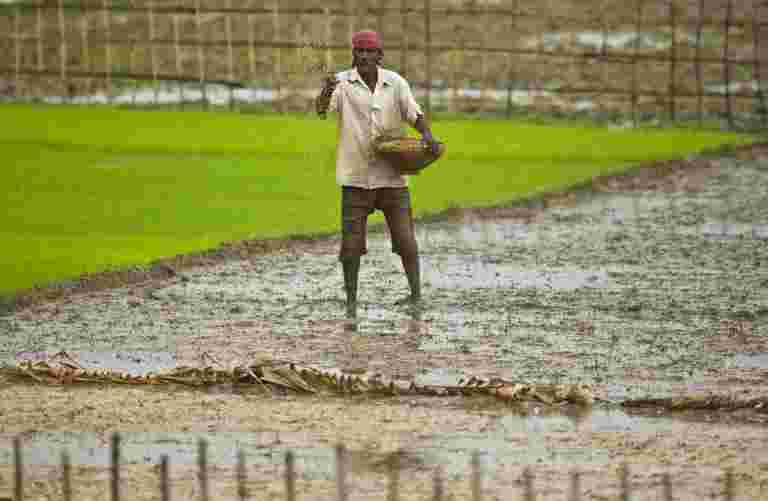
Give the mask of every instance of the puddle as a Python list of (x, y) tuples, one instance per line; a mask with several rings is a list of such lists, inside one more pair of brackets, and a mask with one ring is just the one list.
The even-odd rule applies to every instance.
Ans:
[(758, 353), (756, 354), (736, 354), (733, 359), (733, 367), (741, 369), (768, 369), (768, 353)]
[[(127, 351), (105, 352), (73, 351), (68, 353), (72, 359), (88, 370), (105, 370), (139, 376), (169, 370), (178, 366), (176, 354), (164, 352)], [(10, 363), (20, 362), (25, 360), (38, 361), (48, 360), (57, 354), (52, 352), (20, 352)]]
[[(603, 270), (570, 270), (554, 271), (521, 269), (517, 266), (508, 265), (494, 260), (483, 261), (466, 256), (446, 255), (434, 260), (425, 260), (423, 272), (423, 281), (434, 288), (461, 289), (526, 288), (538, 288), (564, 290), (574, 290), (582, 288), (605, 288), (609, 281), (607, 272)], [(448, 267), (455, 272), (448, 275), (443, 271)]]

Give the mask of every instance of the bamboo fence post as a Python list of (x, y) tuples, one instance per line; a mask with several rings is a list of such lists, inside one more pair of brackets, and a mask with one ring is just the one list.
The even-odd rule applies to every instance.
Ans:
[(670, 22), (672, 34), (672, 37), (670, 49), (670, 71), (669, 94), (670, 92), (669, 108), (670, 118), (673, 123), (676, 119), (676, 78), (677, 56), (677, 10), (675, 4), (675, 0), (669, 0), (670, 16)]
[(247, 17), (248, 31), (249, 65), (249, 79), (252, 83), (255, 79), (256, 75), (256, 66), (255, 41), (255, 29), (254, 16), (249, 14)]
[(478, 452), (474, 452), (472, 457), (471, 464), (471, 485), (472, 501), (480, 501), (482, 496), (481, 470), (480, 461), (480, 457)]
[(332, 60), (332, 56), (330, 47), (332, 43), (332, 14), (330, 8), (326, 6), (324, 9), (325, 27), (325, 41), (324, 62), (325, 68), (323, 68), (323, 73), (333, 73), (334, 69)]
[(387, 501), (399, 501), (399, 484), (400, 462), (400, 451), (398, 450), (391, 454), (388, 463), (388, 488)]
[(570, 492), (569, 501), (579, 501), (581, 497), (581, 474), (577, 471), (573, 471), (570, 476)]
[(36, 7), (36, 30), (37, 34), (36, 41), (37, 69), (40, 73), (44, 71), (44, 62), (43, 39), (43, 20), (42, 9), (39, 3)]
[(112, 66), (111, 43), (111, 30), (110, 7), (110, 0), (102, 0), (103, 12), (103, 21), (105, 33), (105, 85), (106, 99), (109, 104), (112, 94)]
[(155, 105), (158, 105), (158, 96), (159, 92), (158, 85), (158, 76), (157, 63), (155, 39), (154, 16), (154, 4), (153, 0), (148, 0), (147, 9), (147, 18), (149, 31), (150, 45), (150, 62), (153, 81), (153, 86)]
[(662, 477), (662, 495), (664, 501), (673, 501), (673, 494), (672, 487), (671, 476), (669, 472), (665, 472)]
[(428, 118), (431, 118), (431, 100), (432, 78), (432, 61), (431, 38), (431, 0), (424, 0), (424, 16), (425, 38), (426, 64), (426, 87), (425, 108), (425, 112)]
[(162, 455), (161, 458), (160, 468), (161, 492), (161, 501), (170, 501), (171, 497), (170, 491), (169, 468), (169, 459), (167, 455)]
[(121, 438), (118, 433), (113, 433), (111, 440), (111, 501), (120, 501), (120, 452)]
[[(81, 39), (83, 62), (85, 72), (90, 74), (92, 71), (88, 33), (89, 26), (88, 25), (88, 13), (84, 6), (82, 7), (81, 28)], [(86, 96), (91, 94), (91, 77), (85, 79), (85, 84), (84, 93)]]
[(728, 59), (729, 55), (730, 35), (730, 29), (732, 21), (732, 15), (733, 5), (732, 0), (728, 0), (726, 8), (725, 27), (725, 36), (723, 52), (723, 59), (725, 83), (726, 114), (729, 128), (733, 128), (732, 102), (731, 93), (731, 74), (730, 65)]
[(348, 498), (346, 484), (346, 452), (345, 447), (340, 443), (336, 448), (336, 477), (338, 501), (347, 501)]
[(199, 78), (203, 108), (207, 110), (208, 108), (207, 87), (205, 83), (206, 76), (206, 72), (203, 48), (201, 11), (200, 0), (195, 0), (195, 13), (197, 36), (197, 55)]
[(697, 87), (697, 113), (700, 128), (703, 124), (703, 89), (701, 51), (701, 42), (703, 25), (704, 5), (704, 0), (699, 0), (698, 4), (697, 21), (696, 43), (694, 61), (696, 73)]
[(641, 29), (643, 4), (643, 0), (636, 0), (635, 36), (633, 43), (633, 51), (632, 66), (633, 72), (632, 76), (631, 103), (633, 122), (633, 126), (637, 127), (639, 123), (639, 119), (638, 102), (639, 98), (638, 93), (638, 57)]
[[(273, 87), (275, 94), (276, 106), (277, 112), (282, 112), (281, 71), (281, 50), (278, 45), (273, 51), (275, 58), (273, 65), (273, 72), (272, 76), (273, 82)], [(279, 0), (274, 0), (274, 5), (272, 21), (273, 25), (274, 40), (279, 46), (280, 37), (280, 27), (279, 4)]]
[(237, 492), (239, 501), (245, 501), (248, 496), (248, 492), (246, 486), (247, 477), (245, 455), (243, 451), (239, 449), (237, 456)]
[(66, 101), (69, 93), (69, 88), (67, 82), (67, 56), (68, 48), (66, 38), (66, 29), (65, 25), (63, 0), (59, 0), (58, 5), (58, 14), (59, 34), (60, 38), (59, 43), (60, 73), (62, 91), (62, 101)]
[(407, 75), (408, 47), (408, 40), (407, 17), (408, 4), (407, 0), (401, 0), (401, 31), (402, 29), (401, 38), (400, 65), (400, 70), (403, 76)]
[(753, 11), (753, 22), (752, 26), (753, 34), (754, 77), (757, 87), (756, 92), (756, 96), (758, 100), (758, 111), (761, 117), (762, 126), (765, 127), (768, 123), (768, 116), (766, 108), (765, 96), (763, 91), (761, 79), (760, 48), (760, 31), (761, 27), (760, 20), (760, 6), (762, 5), (754, 0), (752, 1)]
[(180, 108), (184, 108), (184, 94), (182, 78), (183, 72), (180, 50), (179, 15), (175, 14), (172, 17), (174, 45), (174, 52), (175, 66), (177, 77), (179, 77), (178, 85), (179, 99), (179, 104)]
[(21, 7), (17, 5), (14, 11), (14, 31), (13, 35), (15, 59), (15, 92), (17, 97), (19, 96), (21, 87), (20, 72), (21, 74), (21, 54), (20, 27)]
[[(227, 43), (228, 65), (228, 78), (231, 84), (235, 81), (234, 66), (234, 58), (232, 38), (232, 33), (231, 18), (232, 0), (227, 0), (227, 9), (231, 11), (225, 15), (225, 32)], [(230, 111), (235, 108), (234, 89), (233, 85), (229, 85), (229, 105)]]
[(71, 461), (69, 455), (65, 451), (62, 455), (62, 492), (64, 501), (72, 501), (71, 474)]
[(198, 471), (201, 493), (200, 497), (201, 501), (209, 501), (210, 497), (209, 493), (208, 470), (208, 466), (207, 449), (208, 445), (206, 439), (200, 439), (198, 443)]
[(23, 501), (23, 465), (21, 439), (18, 436), (13, 438), (14, 475), (14, 501)]
[(296, 501), (295, 483), (294, 460), (294, 453), (290, 450), (286, 452), (285, 459), (285, 485), (286, 501)]

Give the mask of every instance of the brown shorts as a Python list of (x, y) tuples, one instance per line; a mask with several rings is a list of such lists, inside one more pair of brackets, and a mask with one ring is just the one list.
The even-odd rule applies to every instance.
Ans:
[(354, 187), (342, 186), (341, 215), (342, 241), (339, 260), (356, 257), (367, 253), (366, 241), (367, 221), (368, 216), (376, 210), (381, 210), (384, 214), (391, 237), (392, 251), (403, 256), (415, 256), (419, 253), (415, 237), (409, 188), (388, 188), (366, 189)]

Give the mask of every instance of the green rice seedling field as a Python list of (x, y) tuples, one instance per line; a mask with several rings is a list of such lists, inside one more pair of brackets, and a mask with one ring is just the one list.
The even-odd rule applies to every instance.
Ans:
[[(4, 150), (0, 203), (0, 293), (7, 294), (88, 273), (148, 264), (160, 258), (213, 248), (227, 241), (286, 238), (290, 236), (330, 234), (338, 229), (338, 191), (334, 175), (336, 122), (297, 115), (265, 116), (218, 112), (143, 111), (114, 108), (1, 104), (5, 125), (0, 133), (0, 146)], [(571, 123), (543, 125), (512, 121), (444, 119), (433, 122), (433, 133), (449, 147), (445, 157), (411, 182), (416, 214), (423, 217), (452, 207), (491, 206), (549, 191), (558, 191), (604, 174), (617, 172), (648, 161), (677, 158), (703, 150), (748, 143), (754, 138), (743, 134), (683, 129), (618, 129)]]

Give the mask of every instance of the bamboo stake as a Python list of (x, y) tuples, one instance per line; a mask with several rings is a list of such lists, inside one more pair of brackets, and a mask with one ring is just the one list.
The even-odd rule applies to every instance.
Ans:
[(21, 10), (18, 4), (14, 10), (14, 30), (13, 37), (14, 41), (15, 63), (15, 90), (16, 96), (20, 96), (21, 84), (20, 76), (21, 74), (21, 45), (20, 40), (21, 36), (20, 31), (20, 24)]
[(121, 438), (118, 433), (113, 433), (111, 441), (111, 501), (120, 501), (120, 452)]
[(481, 471), (480, 461), (480, 457), (478, 452), (474, 452), (472, 458), (471, 466), (472, 470), (471, 485), (472, 501), (481, 501), (482, 494)]
[[(180, 51), (179, 32), (179, 15), (173, 15), (172, 19), (173, 25), (174, 49), (174, 55), (176, 72), (177, 76), (181, 77), (183, 73)], [(179, 96), (179, 102), (180, 108), (184, 108), (184, 96), (183, 83), (179, 82), (178, 86)]]
[(170, 501), (171, 497), (170, 492), (169, 467), (169, 460), (167, 455), (162, 455), (161, 458), (160, 468), (161, 486), (161, 501)]
[[(234, 73), (234, 58), (232, 40), (231, 14), (227, 13), (225, 16), (225, 32), (227, 43), (228, 65), (228, 78), (230, 82), (234, 82), (235, 78)], [(234, 89), (230, 84), (229, 89), (229, 106), (230, 110), (233, 110), (235, 106), (234, 95)], [(227, 0), (227, 8), (231, 10), (232, 6), (231, 0)]]
[(677, 46), (677, 10), (675, 4), (675, 0), (670, 0), (670, 22), (672, 34), (672, 37), (670, 49), (670, 75), (669, 90), (670, 94), (669, 107), (670, 118), (673, 123), (676, 119), (676, 99), (675, 95), (676, 89)]
[(66, 452), (62, 454), (62, 487), (63, 497), (64, 501), (72, 501), (71, 474), (71, 463), (69, 455)]
[[(88, 33), (89, 26), (88, 25), (88, 18), (87, 11), (83, 11), (83, 14), (81, 18), (81, 40), (83, 59), (83, 63), (86, 72), (90, 73), (92, 70)], [(90, 95), (91, 91), (91, 79), (87, 78), (85, 81), (84, 95)]]
[(761, 116), (761, 122), (764, 128), (768, 123), (768, 114), (766, 108), (766, 102), (761, 80), (760, 49), (760, 25), (759, 23), (760, 5), (754, 0), (752, 1), (753, 9), (753, 23), (752, 27), (753, 35), (753, 54), (755, 62), (754, 65), (754, 78), (757, 83), (757, 91), (756, 96), (758, 100), (758, 109)]
[(285, 481), (286, 501), (296, 501), (295, 484), (294, 461), (293, 452), (289, 450), (286, 454), (285, 459)]
[(43, 37), (43, 20), (42, 9), (39, 4), (36, 8), (36, 25), (37, 37), (36, 41), (37, 57), (37, 67), (38, 71), (43, 71), (44, 67)]
[(388, 490), (387, 501), (399, 501), (399, 484), (400, 462), (400, 452), (399, 450), (392, 453), (388, 462)]
[(426, 53), (426, 85), (425, 108), (425, 112), (428, 118), (431, 118), (431, 100), (432, 78), (432, 74), (431, 25), (431, 0), (424, 0), (425, 49)]
[(200, 439), (198, 443), (198, 471), (201, 494), (201, 501), (209, 501), (210, 498), (209, 491), (208, 472), (207, 443), (204, 439)]
[(699, 126), (700, 128), (703, 124), (703, 95), (704, 91), (703, 87), (701, 61), (701, 43), (703, 24), (704, 2), (706, 0), (699, 0), (698, 6), (696, 42), (695, 55), (695, 63), (697, 86), (697, 111)]
[(197, 37), (197, 54), (199, 77), (200, 87), (201, 85), (202, 102), (204, 109), (208, 109), (207, 89), (205, 84), (206, 72), (203, 49), (202, 32), (202, 25), (200, 7), (200, 0), (195, 0), (195, 13)]
[(154, 17), (154, 4), (153, 0), (148, 0), (147, 10), (150, 45), (150, 62), (153, 81), (154, 101), (156, 106), (158, 103), (158, 81), (157, 74), (158, 76), (155, 38)]
[(23, 501), (23, 470), (22, 449), (20, 437), (16, 436), (13, 440), (14, 472), (14, 501)]
[(401, 13), (402, 31), (401, 36), (402, 42), (400, 54), (400, 70), (403, 76), (407, 75), (408, 47), (408, 39), (407, 16), (407, 0), (401, 0)]
[(346, 452), (343, 445), (339, 444), (336, 448), (336, 473), (337, 491), (338, 501), (347, 501), (346, 476)]
[(247, 479), (246, 466), (245, 455), (243, 451), (239, 449), (237, 457), (238, 458), (237, 465), (237, 481), (238, 501), (245, 501), (248, 496), (248, 492), (246, 486)]
[(255, 29), (254, 16), (249, 14), (247, 19), (248, 25), (248, 38), (249, 60), (249, 80), (254, 81), (256, 77), (256, 58), (254, 42), (255, 40)]
[(638, 126), (639, 122), (638, 99), (638, 60), (637, 55), (639, 51), (639, 46), (641, 29), (641, 25), (643, 5), (643, 0), (636, 0), (635, 38), (633, 42), (633, 54), (632, 63), (633, 73), (632, 77), (631, 102), (633, 122), (634, 127)]
[(723, 54), (723, 61), (725, 78), (726, 104), (726, 112), (729, 128), (733, 128), (732, 102), (731, 97), (731, 70), (727, 60), (728, 59), (730, 40), (730, 32), (732, 17), (733, 5), (732, 0), (728, 0), (726, 9), (725, 28), (725, 36)]
[(68, 48), (66, 38), (66, 31), (64, 17), (63, 0), (59, 0), (58, 5), (58, 11), (59, 31), (60, 39), (59, 44), (60, 66), (60, 74), (62, 89), (62, 100), (65, 100), (69, 93), (67, 82), (67, 54)]
[[(275, 60), (273, 64), (273, 88), (275, 92), (276, 106), (278, 112), (282, 112), (281, 71), (281, 49), (278, 47), (274, 49), (273, 48)], [(274, 7), (272, 19), (273, 25), (274, 41), (279, 43), (280, 39), (280, 27), (279, 4), (279, 0), (274, 0)]]
[(112, 66), (111, 43), (110, 0), (102, 0), (103, 10), (103, 19), (106, 42), (105, 45), (105, 85), (106, 99), (109, 104), (112, 94)]
[[(132, 40), (129, 46), (128, 61), (128, 71), (129, 75), (134, 74), (136, 58), (136, 45), (133, 40)], [(134, 78), (132, 88), (131, 102), (132, 106), (136, 106), (136, 101), (139, 90), (139, 81)], [(130, 5), (134, 8), (136, 0), (128, 0)]]

